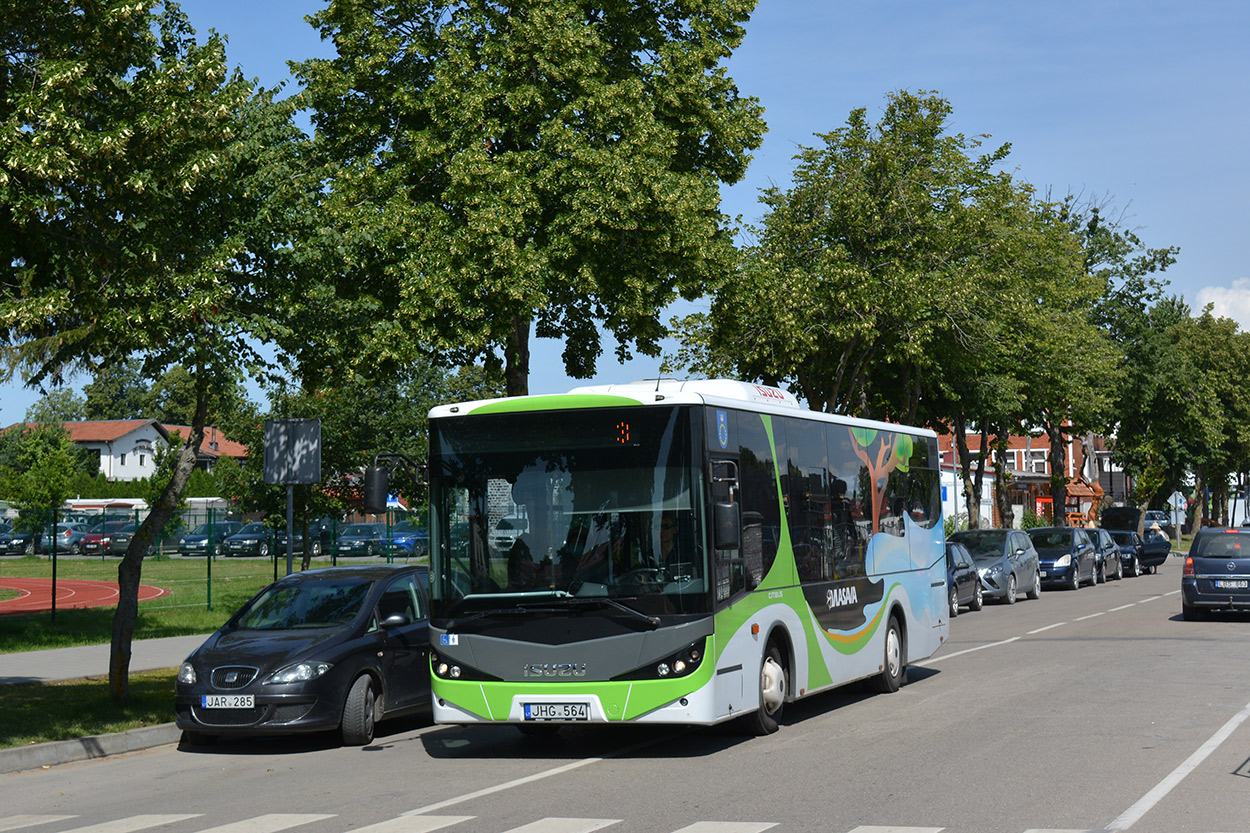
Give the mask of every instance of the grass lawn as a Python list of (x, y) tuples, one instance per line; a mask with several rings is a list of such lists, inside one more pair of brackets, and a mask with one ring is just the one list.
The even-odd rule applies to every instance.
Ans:
[[(141, 583), (165, 588), (169, 594), (140, 604), (134, 639), (142, 639), (212, 632), (256, 592), (274, 579), (272, 561), (255, 559), (216, 559), (211, 565), (211, 584), (205, 559), (166, 559), (144, 561)], [(54, 623), (49, 612), (0, 616), (0, 654), (4, 653), (110, 642), (114, 607), (80, 609), (57, 609)], [(64, 557), (57, 560), (57, 579), (117, 581), (118, 558)], [(27, 556), (16, 558), (0, 558), (0, 576), (52, 578), (52, 562), (45, 556)], [(314, 566), (329, 566), (327, 561)]]
[(108, 694), (107, 678), (94, 678), (44, 684), (17, 684), (0, 686), (0, 749), (38, 743), (119, 732), (129, 729), (172, 722), (174, 718), (174, 680), (176, 669), (131, 673), (130, 678), (131, 703), (123, 707), (114, 704)]

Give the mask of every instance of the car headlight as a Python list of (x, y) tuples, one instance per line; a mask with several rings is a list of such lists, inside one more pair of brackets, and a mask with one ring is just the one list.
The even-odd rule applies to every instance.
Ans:
[(181, 664), (177, 677), (177, 682), (190, 685), (197, 681), (197, 676), (193, 665), (189, 662), (185, 662)]
[(332, 665), (324, 662), (306, 661), (287, 666), (273, 673), (265, 680), (265, 684), (282, 684), (308, 681), (320, 677), (329, 671)]
[(1056, 560), (1054, 566), (1057, 568), (1070, 566), (1072, 560), (1070, 554), (1065, 554)]

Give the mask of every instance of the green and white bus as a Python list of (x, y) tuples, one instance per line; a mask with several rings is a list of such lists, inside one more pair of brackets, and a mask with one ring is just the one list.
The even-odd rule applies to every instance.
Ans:
[(726, 380), (652, 382), (577, 388), (566, 394), (507, 398), (441, 406), (430, 412), (431, 626), (434, 719), (441, 724), (509, 723), (534, 732), (577, 722), (713, 724), (740, 718), (758, 735), (775, 731), (785, 703), (860, 679), (892, 692), (904, 681), (907, 662), (932, 655), (949, 634), (937, 440), (932, 431), (812, 412), (782, 389)]

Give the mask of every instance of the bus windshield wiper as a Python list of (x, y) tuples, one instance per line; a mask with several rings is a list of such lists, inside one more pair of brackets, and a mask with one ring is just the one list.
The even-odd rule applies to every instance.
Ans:
[(607, 606), (625, 613), (647, 625), (649, 629), (657, 629), (661, 624), (660, 617), (645, 614), (612, 598), (604, 597), (587, 597), (581, 598), (573, 597), (565, 600), (568, 605), (580, 607), (591, 606)]

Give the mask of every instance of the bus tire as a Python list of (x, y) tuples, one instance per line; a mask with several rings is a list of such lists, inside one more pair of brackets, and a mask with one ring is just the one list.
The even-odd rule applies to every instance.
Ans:
[(752, 734), (758, 736), (771, 734), (777, 731), (789, 688), (788, 670), (781, 652), (776, 643), (770, 640), (762, 657), (759, 678), (759, 708), (748, 717), (748, 725)]
[(871, 679), (871, 687), (879, 693), (892, 693), (898, 691), (905, 679), (906, 659), (906, 648), (904, 635), (895, 615), (891, 614), (886, 631), (882, 669), (880, 673)]

